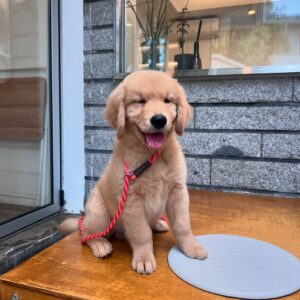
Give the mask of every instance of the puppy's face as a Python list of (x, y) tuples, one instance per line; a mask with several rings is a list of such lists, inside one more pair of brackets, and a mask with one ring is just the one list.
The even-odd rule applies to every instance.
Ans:
[(148, 147), (154, 149), (161, 147), (166, 139), (170, 131), (173, 129), (177, 114), (176, 95), (173, 91), (165, 91), (165, 93), (160, 93), (159, 92), (136, 88), (127, 92), (125, 103), (125, 113), (129, 130), (133, 130), (136, 135), (140, 140), (143, 143)]
[(157, 149), (163, 146), (171, 131), (174, 130), (179, 134), (183, 133), (185, 127), (191, 116), (191, 109), (187, 102), (185, 94), (183, 90), (176, 80), (161, 72), (155, 71), (139, 71), (129, 75), (112, 93), (109, 98), (105, 111), (105, 115), (111, 126), (117, 129), (118, 137), (121, 138), (125, 134), (134, 134), (138, 140), (150, 149)]

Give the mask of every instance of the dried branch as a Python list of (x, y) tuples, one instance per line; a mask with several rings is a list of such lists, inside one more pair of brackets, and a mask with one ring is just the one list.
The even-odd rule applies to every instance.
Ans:
[(147, 18), (146, 22), (143, 23), (137, 13), (136, 9), (130, 0), (126, 0), (126, 5), (131, 9), (135, 16), (139, 26), (146, 41), (153, 39), (158, 39), (166, 35), (169, 29), (173, 24), (175, 22), (171, 22), (168, 27), (166, 24), (167, 8), (167, 0), (146, 0), (144, 2), (147, 6), (147, 10), (146, 14)]

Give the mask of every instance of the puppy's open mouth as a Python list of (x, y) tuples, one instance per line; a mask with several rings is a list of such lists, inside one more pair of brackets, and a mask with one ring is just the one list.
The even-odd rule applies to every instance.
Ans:
[(155, 132), (157, 133), (144, 133), (146, 143), (149, 148), (154, 149), (158, 148), (163, 145), (164, 139), (164, 134), (159, 132)]

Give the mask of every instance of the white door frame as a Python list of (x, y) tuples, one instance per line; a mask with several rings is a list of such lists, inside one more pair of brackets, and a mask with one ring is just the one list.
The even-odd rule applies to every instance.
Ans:
[(62, 0), (60, 3), (61, 21), (60, 25), (61, 57), (61, 97), (62, 119), (62, 187), (64, 192), (65, 208), (69, 213), (79, 213), (83, 206), (85, 182), (84, 176), (85, 172), (84, 139), (84, 74), (83, 70), (84, 56), (83, 41), (84, 23), (83, 0)]

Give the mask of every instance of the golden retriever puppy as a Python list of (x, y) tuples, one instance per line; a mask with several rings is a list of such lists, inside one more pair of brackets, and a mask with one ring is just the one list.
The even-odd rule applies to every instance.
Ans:
[[(113, 153), (106, 170), (92, 190), (86, 203), (83, 236), (104, 230), (108, 226), (118, 207), (121, 197), (124, 178), (124, 159), (128, 160), (129, 170), (134, 170), (151, 157), (156, 151), (160, 151), (160, 156), (155, 163), (138, 178), (130, 184), (128, 195), (122, 214), (115, 229), (116, 234), (124, 234), (133, 249), (132, 268), (142, 274), (150, 274), (156, 269), (156, 263), (153, 251), (152, 231), (168, 231), (168, 224), (158, 217), (166, 212), (175, 237), (179, 247), (184, 254), (192, 258), (203, 259), (207, 257), (207, 252), (196, 240), (191, 231), (189, 215), (189, 197), (186, 185), (186, 166), (181, 147), (176, 138), (176, 134), (181, 135), (191, 116), (191, 109), (188, 103), (183, 89), (176, 80), (161, 72), (155, 71), (137, 71), (127, 76), (110, 95), (105, 110), (105, 116), (110, 125), (117, 130), (117, 137)], [(107, 257), (112, 251), (112, 246), (108, 239), (103, 237), (91, 240), (87, 242), (93, 254), (97, 257)], [(65, 222), (62, 227), (68, 227)]]

